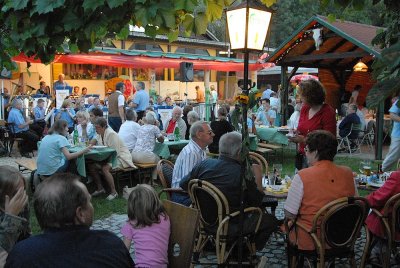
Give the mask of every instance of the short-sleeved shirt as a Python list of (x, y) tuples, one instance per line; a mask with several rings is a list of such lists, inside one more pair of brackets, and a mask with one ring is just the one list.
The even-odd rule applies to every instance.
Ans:
[[(396, 121), (393, 122), (393, 127), (391, 135), (391, 137), (395, 138), (399, 138), (400, 136), (400, 122)], [(389, 111), (391, 113), (393, 113), (397, 115), (398, 116), (400, 116), (400, 109), (397, 105), (398, 101), (398, 99), (392, 106)]]
[(138, 128), (136, 145), (135, 146), (133, 150), (133, 151), (140, 152), (153, 152), (155, 144), (155, 139), (161, 136), (162, 135), (160, 130), (157, 126), (145, 124), (145, 125), (141, 126)]
[[(87, 138), (90, 140), (94, 138), (96, 134), (95, 128), (93, 124), (90, 121), (87, 125), (86, 130), (87, 134)], [(83, 136), (83, 130), (81, 125), (80, 124), (76, 126), (76, 127), (78, 131), (78, 136), (81, 137)]]
[(128, 239), (132, 240), (135, 250), (135, 267), (167, 267), (168, 263), (168, 247), (170, 232), (170, 221), (168, 217), (160, 216), (160, 223), (155, 223), (150, 226), (148, 226), (141, 228), (134, 228), (130, 222), (128, 222), (122, 227), (121, 231), (122, 235)]
[(45, 118), (45, 109), (37, 106), (34, 108), (34, 112), (35, 120), (40, 120)]
[(258, 120), (262, 122), (263, 125), (269, 126), (270, 124), (267, 119), (267, 115), (271, 118), (276, 118), (276, 112), (274, 110), (270, 109), (267, 111), (262, 111), (258, 112), (257, 116)]
[(29, 126), (22, 128), (17, 127), (22, 124), (25, 124), (26, 122), (21, 111), (15, 108), (12, 108), (8, 116), (8, 123), (12, 123), (16, 125), (15, 126), (13, 130), (16, 133), (24, 132), (29, 130)]
[(172, 185), (171, 183), (172, 188), (180, 188), (179, 184), (181, 179), (188, 174), (192, 170), (194, 166), (198, 164), (202, 161), (206, 159), (206, 153), (195, 141), (191, 140), (189, 142), (183, 149), (180, 153), (175, 163), (173, 172)]
[(272, 93), (274, 92), (270, 89), (265, 89), (263, 93), (262, 94), (262, 99), (270, 99), (270, 97), (271, 93)]
[(69, 142), (64, 136), (57, 134), (52, 134), (50, 135), (46, 135), (42, 140), (38, 150), (37, 167), (37, 173), (41, 175), (51, 175), (55, 173), (60, 167), (64, 165), (65, 161), (64, 155), (62, 152), (62, 148), (69, 146)]
[[(55, 113), (56, 117), (60, 112), (61, 114), (60, 119), (67, 121), (68, 125), (69, 128), (74, 127), (74, 121), (68, 113), (67, 111), (63, 111), (59, 110)], [(73, 117), (74, 115), (75, 117), (75, 113), (74, 109), (70, 108), (69, 107), (69, 111)]]
[(146, 109), (149, 105), (149, 94), (144, 90), (139, 90), (136, 94), (133, 102), (138, 105), (137, 106), (135, 109), (137, 113), (138, 112), (145, 111)]
[(64, 88), (69, 87), (69, 84), (66, 82), (65, 81), (61, 83), (60, 81), (56, 81), (54, 84), (54, 89), (58, 89), (61, 88), (66, 89)]
[(128, 120), (122, 124), (118, 133), (118, 135), (128, 148), (129, 150), (133, 150), (136, 144), (137, 140), (138, 131), (140, 127), (140, 125), (134, 121)]
[[(103, 106), (101, 105), (95, 106), (94, 104), (90, 106), (87, 110), (89, 112), (91, 112), (94, 108), (98, 108), (102, 110), (103, 110)], [(118, 102), (120, 98), (118, 96)], [(120, 106), (119, 104), (121, 103), (118, 103), (118, 106)], [(123, 103), (122, 106), (124, 105)], [(122, 96), (123, 98), (123, 95)], [(123, 101), (124, 103), (124, 100)]]
[(218, 100), (218, 94), (216, 90), (212, 90), (211, 92), (212, 100), (212, 104), (216, 104)]

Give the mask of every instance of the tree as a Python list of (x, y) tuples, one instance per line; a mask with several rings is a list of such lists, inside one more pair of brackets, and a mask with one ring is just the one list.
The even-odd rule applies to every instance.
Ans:
[[(185, 34), (189, 35), (192, 31), (196, 33), (205, 33), (208, 23), (220, 18), (224, 7), (229, 6), (232, 0), (95, 0), (17, 0), (0, 0), (1, 11), (0, 16), (0, 65), (11, 69), (11, 57), (23, 52), (28, 56), (35, 56), (45, 63), (51, 62), (55, 54), (68, 51), (75, 52), (79, 51), (86, 52), (98, 42), (105, 38), (110, 34), (120, 39), (125, 39), (129, 33), (129, 24), (145, 27), (145, 34), (153, 37), (157, 34), (166, 34), (171, 42), (178, 38), (179, 27), (185, 28)], [(262, 0), (268, 2), (274, 2), (277, 0)]]

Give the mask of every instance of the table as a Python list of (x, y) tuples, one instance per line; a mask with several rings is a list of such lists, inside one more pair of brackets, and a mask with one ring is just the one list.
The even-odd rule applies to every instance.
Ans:
[(261, 127), (256, 127), (257, 135), (259, 139), (265, 140), (269, 142), (270, 143), (274, 143), (279, 144), (288, 145), (288, 139), (285, 135), (280, 132), (279, 132), (277, 127), (272, 128), (266, 127)]
[[(80, 176), (85, 177), (87, 176), (86, 171), (85, 163), (85, 159), (89, 159), (95, 161), (101, 161), (108, 160), (109, 163), (111, 163), (113, 169), (117, 166), (117, 154), (116, 150), (108, 147), (107, 148), (95, 149), (93, 148), (88, 152), (81, 156), (76, 159), (75, 160), (77, 168), (77, 171)], [(84, 147), (78, 146), (73, 146), (75, 147), (70, 147), (68, 148), (70, 153), (73, 153), (81, 150), (85, 148)]]
[(170, 157), (171, 153), (170, 154), (170, 149), (178, 150), (182, 150), (189, 142), (189, 140), (181, 140), (177, 141), (165, 141), (162, 143), (156, 142), (153, 152), (154, 153), (164, 159), (168, 159)]

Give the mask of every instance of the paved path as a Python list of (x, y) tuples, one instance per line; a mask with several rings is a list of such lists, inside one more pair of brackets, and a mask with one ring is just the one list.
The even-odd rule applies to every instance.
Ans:
[[(268, 260), (265, 267), (272, 268), (282, 268), (287, 267), (287, 262), (284, 242), (282, 237), (273, 235), (268, 242), (263, 250), (256, 254), (260, 256), (262, 255), (267, 256)], [(122, 226), (127, 220), (127, 214), (121, 215), (114, 214), (109, 217), (105, 219), (95, 221), (92, 227), (94, 229), (104, 230), (108, 230), (114, 233), (118, 236), (121, 237), (120, 231)], [(365, 238), (363, 234), (356, 244), (356, 258), (358, 264), (360, 261), (365, 242)], [(201, 259), (201, 261), (210, 263), (211, 262), (216, 262), (216, 258), (214, 254), (210, 253)], [(283, 202), (280, 202), (277, 209), (276, 213), (278, 218), (283, 218)], [(344, 260), (336, 263), (336, 267), (351, 267)], [(202, 266), (197, 265), (196, 267), (217, 267), (212, 265)], [(134, 258), (134, 253), (131, 249), (132, 258)]]

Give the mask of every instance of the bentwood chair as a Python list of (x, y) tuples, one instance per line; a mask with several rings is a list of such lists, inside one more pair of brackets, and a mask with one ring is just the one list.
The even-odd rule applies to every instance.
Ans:
[(157, 164), (157, 173), (160, 179), (161, 185), (162, 183), (163, 188), (159, 193), (160, 196), (162, 193), (166, 193), (167, 200), (171, 200), (173, 192), (174, 193), (180, 193), (187, 194), (187, 192), (181, 189), (177, 188), (171, 188), (172, 177), (173, 173), (174, 164), (171, 162), (165, 159), (161, 159)]
[[(231, 259), (232, 252), (238, 245), (239, 232), (237, 227), (240, 213), (239, 211), (231, 213), (228, 202), (224, 194), (216, 187), (212, 184), (203, 180), (194, 179), (189, 182), (189, 193), (192, 200), (193, 207), (198, 210), (200, 214), (199, 231), (199, 236), (194, 251), (194, 264), (199, 264), (204, 265), (207, 263), (199, 263), (199, 255), (209, 240), (215, 246), (218, 265), (234, 265), (235, 261)], [(256, 248), (255, 247), (254, 238), (259, 228), (261, 221), (262, 213), (261, 209), (252, 207), (244, 209), (245, 217), (250, 217), (255, 216), (257, 220), (254, 229), (248, 232), (244, 231), (244, 236), (243, 240), (248, 250), (250, 254), (249, 259), (243, 262), (251, 265), (255, 265)]]
[[(361, 197), (343, 197), (329, 203), (320, 209), (314, 217), (310, 228), (296, 221), (291, 225), (287, 220), (285, 223), (288, 233), (296, 234), (298, 231), (302, 230), (310, 236), (316, 249), (312, 250), (306, 250), (298, 249), (297, 244), (291, 240), (289, 234), (287, 237), (287, 251), (289, 267), (303, 267), (305, 258), (315, 264), (313, 265), (319, 268), (325, 267), (325, 262), (334, 263), (336, 258), (345, 258), (350, 259), (350, 267), (356, 267), (354, 247), (356, 241), (364, 224), (369, 208), (367, 201)], [(366, 235), (367, 245), (369, 242), (369, 234)]]
[[(399, 253), (400, 241), (396, 239), (396, 234), (399, 234), (400, 230), (400, 193), (391, 197), (386, 203), (383, 209), (380, 211), (374, 208), (371, 209), (374, 214), (379, 218), (384, 231), (384, 237), (382, 238), (375, 237), (371, 231), (367, 230), (367, 231), (372, 238), (369, 243), (365, 245), (364, 253), (362, 258), (361, 267), (365, 267), (366, 262), (378, 267), (390, 267), (391, 265), (390, 261), (392, 255), (396, 257), (396, 267), (400, 266), (400, 263), (398, 259)], [(371, 250), (376, 244), (380, 240), (384, 241), (384, 246), (380, 248), (380, 256), (379, 263), (370, 263), (369, 258), (371, 253)]]

